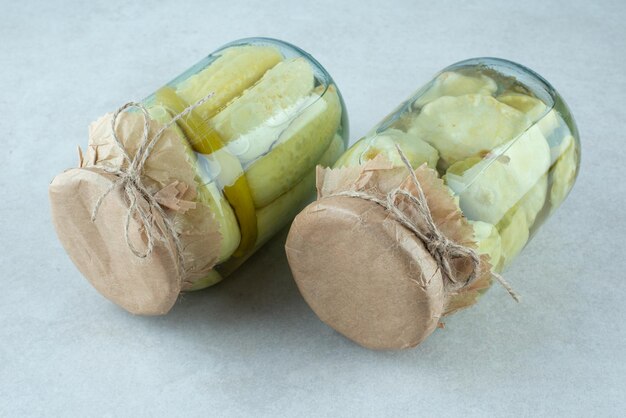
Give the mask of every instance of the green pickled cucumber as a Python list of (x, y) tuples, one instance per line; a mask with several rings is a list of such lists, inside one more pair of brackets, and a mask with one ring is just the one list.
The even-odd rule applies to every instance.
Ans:
[[(290, 190), (282, 195), (265, 207), (257, 209), (257, 213), (259, 229), (259, 237), (255, 246), (255, 250), (261, 246), (281, 229), (285, 225), (292, 220), (309, 198), (313, 197), (315, 187), (315, 171), (313, 170)], [(343, 139), (340, 135), (335, 135), (331, 143), (320, 159), (319, 164), (323, 166), (331, 166), (335, 160), (339, 157), (345, 148)], [(227, 276), (242, 264), (247, 258), (247, 256), (242, 258), (233, 258), (216, 267), (222, 276)]]
[(240, 176), (232, 186), (225, 186), (223, 189), (224, 194), (235, 211), (239, 224), (241, 232), (241, 240), (239, 248), (232, 255), (236, 257), (242, 257), (252, 250), (258, 235), (258, 231), (256, 223), (256, 217), (254, 203), (251, 198), (249, 186), (245, 176)]
[(246, 173), (253, 199), (256, 207), (261, 207), (265, 206), (290, 189), (302, 179), (315, 165), (329, 145), (340, 125), (342, 111), (340, 98), (335, 87), (331, 85), (326, 90), (325, 94), (308, 107), (291, 124), (282, 134), (279, 142), (265, 155), (249, 166)]
[(220, 256), (217, 262), (218, 264), (229, 258), (239, 246), (241, 239), (241, 235), (237, 219), (233, 210), (229, 203), (224, 198), (218, 189), (216, 183), (211, 183), (198, 186), (198, 199), (208, 206), (219, 224), (219, 229), (221, 237), (220, 246)]
[[(291, 189), (266, 206), (257, 210), (257, 221), (259, 232), (258, 240), (256, 246), (258, 247), (263, 244), (274, 235), (292, 219), (293, 219), (302, 208), (314, 194), (315, 188), (315, 181), (316, 175), (315, 170), (311, 170), (304, 178)], [(337, 159), (343, 152), (345, 148), (343, 139), (340, 135), (335, 135), (331, 143), (318, 162), (319, 165), (326, 167), (332, 166)]]
[[(297, 113), (302, 103), (313, 90), (315, 80), (312, 67), (306, 59), (300, 57), (287, 60), (280, 63), (270, 70), (254, 85), (233, 101), (223, 110), (212, 119), (213, 126), (225, 142), (229, 142), (269, 124), (282, 130), (281, 125), (286, 122), (284, 118)], [(254, 135), (249, 141), (253, 146), (256, 141), (271, 141), (267, 143), (266, 150), (276, 138), (264, 132), (260, 135)]]
[(219, 57), (204, 69), (186, 79), (176, 86), (177, 94), (186, 102), (192, 104), (213, 92), (213, 97), (196, 109), (198, 114), (203, 121), (207, 121), (214, 116), (231, 101), (241, 95), (243, 91), (255, 84), (267, 71), (283, 60), (283, 56), (277, 48), (269, 46), (257, 46), (248, 45), (231, 47), (221, 52)]
[[(198, 109), (194, 109), (178, 120), (178, 124), (184, 133), (194, 150), (203, 154), (210, 154), (216, 152), (224, 146), (221, 138), (217, 132), (198, 114)], [(155, 95), (156, 102), (169, 110), (172, 114), (177, 115), (186, 110), (190, 106), (172, 87), (166, 86), (158, 90)]]

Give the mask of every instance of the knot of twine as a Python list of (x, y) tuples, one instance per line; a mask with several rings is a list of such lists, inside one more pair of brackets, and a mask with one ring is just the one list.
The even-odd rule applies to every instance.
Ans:
[[(444, 278), (448, 285), (456, 289), (467, 287), (477, 279), (481, 262), (480, 257), (474, 249), (457, 243), (451, 240), (439, 229), (432, 216), (422, 187), (411, 165), (399, 145), (396, 144), (397, 151), (403, 163), (409, 171), (411, 181), (417, 191), (417, 196), (399, 187), (392, 190), (387, 194), (385, 200), (371, 194), (357, 191), (346, 191), (333, 194), (335, 196), (345, 196), (358, 198), (374, 202), (378, 204), (394, 215), (397, 221), (412, 232), (421, 240), (443, 274)], [(424, 226), (420, 226), (397, 206), (397, 199), (400, 195), (406, 197), (416, 210)], [(452, 266), (452, 262), (458, 258), (470, 260), (471, 270), (469, 276), (464, 279), (458, 277)], [(500, 283), (514, 300), (519, 302), (519, 297), (502, 276), (494, 272), (489, 273)]]
[[(118, 177), (98, 199), (92, 211), (91, 220), (95, 222), (100, 208), (105, 198), (116, 188), (121, 187), (129, 203), (129, 207), (125, 219), (125, 240), (129, 249), (136, 257), (144, 259), (152, 253), (157, 239), (167, 242), (168, 237), (174, 246), (168, 246), (168, 250), (173, 257), (177, 259), (179, 272), (183, 270), (183, 254), (181, 241), (172, 221), (166, 214), (164, 209), (157, 199), (145, 186), (142, 179), (144, 167), (148, 158), (165, 131), (179, 120), (212, 97), (214, 93), (211, 93), (173, 117), (170, 121), (160, 128), (151, 139), (149, 135), (150, 119), (148, 111), (143, 104), (135, 102), (128, 102), (116, 110), (111, 121), (111, 132), (115, 143), (121, 151), (126, 164), (122, 164), (119, 168), (104, 168), (105, 171)], [(119, 116), (124, 112), (132, 108), (139, 109), (142, 113), (144, 124), (140, 144), (134, 156), (130, 156), (116, 133), (116, 127)], [(146, 251), (141, 251), (135, 246), (130, 238), (130, 221), (135, 215), (147, 237)], [(153, 210), (162, 217), (165, 231), (162, 231), (154, 225)], [(142, 197), (147, 203), (147, 208), (138, 203)]]

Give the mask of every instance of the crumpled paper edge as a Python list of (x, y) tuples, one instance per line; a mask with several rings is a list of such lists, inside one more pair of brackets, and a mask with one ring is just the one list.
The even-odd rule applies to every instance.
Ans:
[[(382, 154), (360, 166), (335, 168), (325, 168), (318, 166), (316, 172), (316, 184), (318, 199), (349, 191), (365, 192), (383, 200), (396, 186), (417, 196), (417, 191), (409, 176), (407, 168), (395, 166)], [(438, 228), (450, 239), (457, 243), (473, 249), (477, 248), (473, 229), (461, 211), (451, 191), (435, 171), (424, 164), (413, 170), (422, 188), (434, 221)], [(476, 279), (466, 286), (457, 288), (447, 287), (444, 316), (449, 315), (476, 303), (478, 299), (492, 284), (491, 266), (488, 254), (480, 255), (481, 262)], [(402, 197), (398, 205), (415, 223), (419, 224), (423, 221), (407, 197)], [(453, 263), (454, 269), (466, 278), (469, 274), (471, 266), (462, 259)]]

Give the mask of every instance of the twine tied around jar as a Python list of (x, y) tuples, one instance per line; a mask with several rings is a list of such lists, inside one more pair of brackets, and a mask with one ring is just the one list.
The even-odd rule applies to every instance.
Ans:
[[(444, 280), (448, 287), (459, 289), (469, 286), (477, 279), (481, 261), (479, 255), (474, 249), (457, 243), (447, 238), (434, 221), (423, 190), (417, 177), (411, 165), (398, 144), (396, 144), (396, 148), (403, 163), (409, 171), (411, 181), (417, 191), (417, 196), (404, 189), (397, 187), (387, 193), (386, 198), (382, 199), (369, 193), (357, 191), (345, 191), (334, 193), (330, 196), (344, 196), (358, 198), (376, 203), (384, 208), (394, 216), (398, 222), (415, 234), (424, 244), (427, 250), (434, 259), (443, 274)], [(463, 280), (457, 277), (451, 264), (454, 259), (467, 259), (471, 265), (471, 271), (468, 277)], [(400, 195), (405, 197), (411, 202), (422, 222), (419, 225), (406, 214), (396, 203), (397, 199)], [(518, 295), (500, 274), (490, 271), (491, 276), (496, 279), (516, 302), (520, 300)]]
[[(183, 268), (183, 250), (181, 241), (172, 221), (167, 215), (157, 196), (147, 189), (142, 180), (143, 170), (147, 160), (165, 131), (178, 121), (211, 98), (215, 94), (211, 93), (183, 110), (160, 128), (152, 138), (149, 137), (150, 119), (149, 113), (143, 104), (135, 102), (129, 102), (118, 108), (111, 119), (111, 132), (115, 143), (121, 151), (123, 157), (127, 164), (115, 169), (105, 168), (105, 171), (118, 177), (98, 199), (92, 211), (91, 221), (95, 223), (100, 208), (105, 198), (116, 188), (122, 188), (129, 204), (125, 220), (125, 240), (128, 247), (135, 256), (142, 259), (146, 258), (153, 252), (156, 239), (167, 241), (169, 237), (173, 245), (168, 245), (168, 250), (178, 263), (178, 269), (182, 274)], [(117, 120), (121, 114), (131, 108), (139, 109), (142, 113), (144, 121), (142, 137), (135, 155), (131, 158), (123, 144), (118, 137), (116, 131)], [(147, 238), (146, 251), (139, 251), (130, 239), (130, 222), (135, 214)], [(157, 212), (163, 220), (165, 231), (161, 231), (154, 223), (152, 212)], [(142, 197), (148, 205), (148, 210), (142, 207), (138, 202)]]

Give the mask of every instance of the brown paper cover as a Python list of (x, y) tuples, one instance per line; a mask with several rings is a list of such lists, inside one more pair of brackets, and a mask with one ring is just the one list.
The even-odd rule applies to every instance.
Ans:
[[(415, 346), (431, 334), (437, 326), (441, 317), (474, 302), (480, 290), (488, 287), (491, 281), (487, 260), (483, 257), (478, 278), (468, 286), (463, 287), (447, 282), (437, 264), (422, 241), (411, 231), (399, 223), (387, 209), (372, 201), (336, 194), (347, 191), (360, 191), (382, 199), (392, 190), (399, 187), (412, 193), (416, 192), (405, 167), (395, 167), (383, 157), (378, 157), (362, 166), (334, 169), (317, 168), (318, 200), (303, 210), (294, 220), (286, 244), (287, 257), (297, 284), (306, 301), (323, 321), (342, 334), (365, 347), (376, 349), (401, 349)], [(474, 249), (473, 230), (461, 213), (452, 195), (435, 172), (424, 165), (415, 170), (436, 226), (450, 239)], [(397, 206), (418, 225), (422, 220), (411, 202), (400, 197)], [(460, 278), (467, 277), (472, 266), (460, 259), (452, 265)]]
[[(115, 303), (135, 314), (153, 315), (166, 313), (175, 302), (178, 294), (197, 280), (205, 277), (218, 259), (221, 236), (209, 206), (196, 201), (196, 188), (193, 155), (185, 141), (174, 128), (167, 128), (147, 160), (142, 173), (142, 181), (162, 207), (173, 224), (183, 249), (183, 265), (180, 270), (172, 249), (171, 239), (165, 238), (158, 242), (152, 254), (144, 259), (136, 257), (126, 245), (124, 225), (129, 203), (119, 186), (103, 199), (95, 221), (91, 220), (92, 211), (98, 200), (118, 177), (108, 172), (123, 169), (128, 165), (120, 149), (114, 142), (111, 131), (111, 113), (90, 125), (89, 145), (84, 155), (80, 152), (80, 166), (60, 174), (52, 182), (49, 189), (53, 222), (60, 240), (73, 262), (98, 291)], [(134, 156), (142, 137), (144, 120), (139, 112), (126, 112), (119, 115), (115, 130), (130, 157)], [(147, 237), (137, 217), (133, 216), (129, 228), (131, 241), (137, 246), (146, 249)], [(152, 209), (153, 224), (163, 237), (167, 237), (161, 216)], [(149, 124), (151, 137), (163, 126), (152, 119)], [(148, 203), (141, 199), (140, 204), (145, 210), (150, 211)]]

